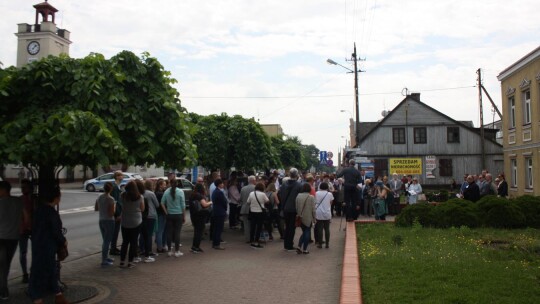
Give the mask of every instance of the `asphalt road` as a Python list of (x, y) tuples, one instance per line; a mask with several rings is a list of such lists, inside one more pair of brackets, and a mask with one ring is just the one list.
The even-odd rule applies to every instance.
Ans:
[[(66, 237), (68, 241), (69, 253), (68, 261), (76, 259), (101, 251), (101, 237), (98, 225), (98, 215), (94, 210), (94, 203), (100, 192), (92, 193), (80, 190), (62, 190), (62, 197), (60, 205), (60, 213), (63, 224), (67, 231)], [(18, 249), (12, 261), (9, 278), (12, 279), (22, 275), (21, 268), (19, 262), (19, 253)], [(31, 247), (29, 247), (28, 262), (28, 266), (30, 269), (31, 261)], [(19, 189), (12, 189), (12, 196), (20, 195)]]

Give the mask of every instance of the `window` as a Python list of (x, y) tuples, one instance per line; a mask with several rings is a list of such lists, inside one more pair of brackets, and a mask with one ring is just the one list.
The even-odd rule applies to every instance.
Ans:
[(510, 160), (511, 164), (511, 186), (515, 188), (517, 187), (517, 163), (516, 159), (512, 159)]
[(526, 172), (526, 188), (529, 189), (533, 189), (533, 171), (532, 158), (528, 157), (529, 158), (525, 158)]
[(452, 159), (439, 159), (439, 175), (442, 177), (449, 177), (453, 176), (453, 170), (452, 163)]
[(511, 97), (510, 97), (508, 101), (509, 101), (509, 128), (515, 128), (516, 125), (515, 120), (515, 101), (513, 96)]
[(393, 144), (405, 144), (405, 128), (394, 128), (392, 129), (393, 139)]
[(416, 127), (418, 128), (414, 128), (414, 143), (417, 144), (423, 144), (427, 143), (427, 132), (425, 127)]
[(460, 136), (459, 127), (448, 127), (447, 130), (447, 142), (450, 143), (459, 143), (460, 141), (459, 134)]
[(531, 122), (531, 101), (530, 90), (526, 90), (528, 91), (523, 92), (523, 108), (524, 106), (523, 113), (523, 124), (530, 124)]

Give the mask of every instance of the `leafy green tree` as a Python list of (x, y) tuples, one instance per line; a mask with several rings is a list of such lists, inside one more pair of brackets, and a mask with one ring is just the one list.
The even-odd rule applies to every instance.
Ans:
[(253, 119), (247, 119), (237, 115), (231, 117), (223, 113), (220, 115), (201, 116), (196, 114), (191, 114), (192, 120), (197, 126), (194, 138), (194, 143), (196, 144), (199, 156), (198, 160), (200, 165), (213, 171), (218, 169), (227, 170), (233, 167), (241, 170), (266, 169), (277, 164), (275, 152), (272, 147), (270, 140), (260, 125)]
[(91, 54), (85, 58), (75, 59), (65, 56), (55, 57), (51, 56), (19, 68), (9, 68), (0, 72), (0, 119), (3, 123), (0, 129), (0, 163), (20, 163), (37, 168), (39, 175), (39, 192), (53, 188), (57, 171), (64, 166), (74, 166), (80, 164), (92, 167), (117, 163), (140, 165), (147, 164), (180, 168), (195, 163), (196, 153), (190, 134), (193, 130), (184, 108), (180, 106), (179, 93), (172, 85), (176, 82), (157, 60), (146, 53), (139, 57), (128, 51), (124, 51), (108, 60), (99, 54)]
[(294, 167), (299, 168), (297, 169), (305, 170), (307, 165), (306, 164), (303, 152), (301, 143), (297, 137), (288, 137), (284, 140), (282, 136), (273, 136), (272, 139), (272, 143), (280, 158), (282, 165), (287, 168)]

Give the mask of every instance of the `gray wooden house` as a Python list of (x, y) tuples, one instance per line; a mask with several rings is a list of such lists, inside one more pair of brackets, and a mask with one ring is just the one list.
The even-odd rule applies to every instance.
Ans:
[(496, 141), (495, 135), (498, 130), (485, 130), (483, 145), (485, 153), (482, 153), (482, 139), (480, 135), (480, 129), (474, 128), (472, 122), (465, 122), (457, 121), (421, 102), (419, 93), (410, 94), (380, 121), (376, 123), (370, 122), (360, 124), (360, 141), (359, 146), (362, 151), (360, 161), (374, 162), (374, 174), (378, 176), (391, 175), (396, 172), (400, 175), (409, 174), (418, 176), (422, 185), (449, 185), (454, 178), (457, 183), (461, 183), (465, 173), (478, 174), (482, 172), (482, 155), (484, 155), (485, 168), (495, 176), (503, 171), (503, 146)]

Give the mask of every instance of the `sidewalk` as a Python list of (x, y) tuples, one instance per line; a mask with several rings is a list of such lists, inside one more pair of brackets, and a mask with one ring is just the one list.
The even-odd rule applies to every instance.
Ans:
[[(209, 241), (205, 240), (201, 246), (206, 252), (199, 254), (189, 253), (193, 232), (189, 219), (184, 227), (181, 235), (183, 256), (179, 258), (158, 256), (155, 263), (141, 263), (132, 269), (117, 268), (119, 257), (112, 268), (100, 268), (100, 254), (93, 255), (63, 264), (62, 279), (67, 285), (93, 287), (99, 291), (95, 297), (80, 303), (256, 303), (338, 303), (340, 296), (345, 233), (343, 229), (346, 225), (344, 218), (340, 232), (340, 217), (333, 219), (331, 226), (330, 249), (320, 249), (310, 245), (310, 255), (299, 255), (294, 252), (285, 252), (277, 230), (274, 234), (276, 240), (269, 242), (264, 249), (255, 250), (245, 243), (241, 230), (231, 230), (226, 227), (222, 238), (228, 243), (222, 245), (228, 249), (221, 251), (212, 249)], [(9, 282), (14, 300), (19, 299), (14, 293), (20, 293), (23, 286), (17, 278)], [(296, 229), (295, 244), (299, 237), (300, 229)]]

